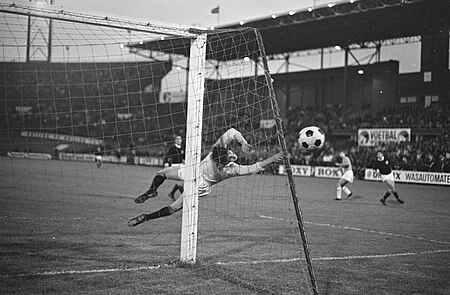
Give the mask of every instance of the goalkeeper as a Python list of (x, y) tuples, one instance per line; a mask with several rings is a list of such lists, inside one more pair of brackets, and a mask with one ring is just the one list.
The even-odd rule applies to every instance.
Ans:
[[(263, 171), (265, 166), (283, 160), (283, 153), (280, 152), (260, 162), (250, 165), (239, 165), (235, 163), (237, 156), (230, 150), (226, 146), (233, 141), (237, 141), (241, 145), (243, 152), (248, 153), (250, 146), (239, 131), (233, 128), (225, 132), (213, 146), (212, 151), (200, 162), (199, 197), (203, 197), (209, 194), (213, 185), (232, 177), (253, 174)], [(145, 193), (137, 197), (134, 201), (137, 203), (144, 203), (147, 199), (156, 197), (158, 188), (166, 179), (179, 180), (184, 180), (184, 172), (183, 165), (175, 167), (168, 167), (160, 170), (154, 178), (150, 187)], [(135, 226), (147, 221), (154, 219), (171, 215), (182, 208), (184, 193), (170, 205), (152, 213), (148, 214), (142, 214), (130, 220), (127, 224), (131, 227)]]

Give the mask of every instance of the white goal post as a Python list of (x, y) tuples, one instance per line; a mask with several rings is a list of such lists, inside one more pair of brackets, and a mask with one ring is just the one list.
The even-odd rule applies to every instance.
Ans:
[(201, 158), (201, 142), (203, 115), (203, 102), (205, 82), (205, 72), (206, 48), (207, 34), (201, 34), (191, 41), (190, 55), (188, 93), (188, 105), (186, 131), (186, 160), (185, 158), (186, 179), (184, 183), (185, 187), (185, 197), (183, 201), (182, 229), (181, 242), (181, 252), (180, 259), (185, 262), (195, 262), (196, 258), (197, 244), (198, 203), (199, 194), (198, 190), (199, 186), (199, 166)]
[[(64, 10), (55, 5), (18, 0), (0, 3), (0, 138), (0, 153), (14, 158), (4, 169), (21, 172), (14, 175), (11, 187), (22, 186), (24, 177), (37, 198), (49, 191), (56, 201), (55, 219), (66, 218), (66, 211), (88, 215), (79, 219), (88, 227), (78, 226), (78, 238), (97, 232), (97, 209), (105, 215), (115, 217), (104, 222), (103, 227), (116, 226), (118, 234), (131, 238), (115, 249), (124, 250), (125, 265), (129, 252), (137, 251), (156, 264), (179, 253), (181, 262), (196, 266), (198, 261), (205, 262), (205, 269), (224, 280), (220, 287), (228, 288), (228, 283), (254, 291), (281, 290), (291, 293), (318, 292), (301, 211), (288, 157), (284, 157), (287, 176), (278, 175), (275, 165), (270, 165), (258, 174), (228, 179), (217, 184), (199, 207), (199, 176), (201, 159), (208, 154), (221, 135), (231, 128), (238, 130), (252, 148), (246, 152), (234, 141), (228, 147), (238, 156), (237, 163), (241, 165), (254, 165), (281, 151), (288, 155), (282, 123), (261, 35), (253, 28), (215, 30), (86, 11)], [(144, 206), (167, 206), (167, 188), (158, 188), (158, 196), (137, 208), (132, 199), (146, 191), (152, 179), (163, 165), (163, 157), (175, 135), (183, 137), (185, 142), (184, 191), (180, 244), (172, 245), (170, 235), (174, 231), (179, 239), (178, 227), (166, 235), (164, 224), (158, 219), (154, 224), (163, 234), (155, 234), (155, 238), (168, 239), (160, 244), (158, 250), (171, 251), (167, 256), (148, 257), (148, 248), (139, 245), (148, 241), (149, 222), (131, 230), (124, 221), (137, 215), (137, 210), (157, 212)], [(82, 243), (68, 239), (66, 251), (73, 242), (89, 248), (89, 237)], [(201, 243), (197, 244), (197, 230), (200, 223)], [(40, 177), (33, 183), (34, 167)], [(89, 166), (99, 156), (103, 161)], [(132, 264), (143, 263), (136, 258)]]
[(135, 18), (128, 20), (121, 16), (100, 16), (91, 12), (69, 11), (58, 9), (57, 7), (40, 2), (18, 1), (8, 3), (0, 3), (0, 12), (50, 20), (68, 21), (72, 22), (111, 28), (118, 28), (122, 30), (132, 30), (138, 32), (157, 34), (163, 37), (178, 37), (191, 38), (190, 59), (188, 76), (189, 80), (186, 134), (186, 171), (185, 192), (186, 196), (183, 202), (183, 216), (180, 260), (184, 262), (196, 262), (196, 249), (198, 204), (198, 171), (201, 155), (201, 143), (203, 99), (204, 92), (206, 49), (206, 33), (203, 33), (204, 29), (155, 21), (140, 20)]

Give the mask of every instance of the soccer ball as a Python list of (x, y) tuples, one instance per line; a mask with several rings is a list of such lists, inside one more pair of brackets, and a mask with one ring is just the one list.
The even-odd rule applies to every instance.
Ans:
[(318, 127), (314, 126), (310, 126), (302, 129), (299, 133), (299, 137), (298, 141), (300, 146), (302, 150), (307, 151), (313, 151), (322, 148), (325, 142), (325, 135), (323, 131)]

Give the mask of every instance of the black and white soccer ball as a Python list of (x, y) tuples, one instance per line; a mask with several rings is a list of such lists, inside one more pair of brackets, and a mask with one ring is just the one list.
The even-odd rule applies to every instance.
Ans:
[(301, 149), (305, 151), (313, 151), (322, 148), (325, 142), (325, 134), (319, 127), (315, 126), (310, 126), (302, 129), (299, 133), (299, 137), (298, 142), (300, 146)]

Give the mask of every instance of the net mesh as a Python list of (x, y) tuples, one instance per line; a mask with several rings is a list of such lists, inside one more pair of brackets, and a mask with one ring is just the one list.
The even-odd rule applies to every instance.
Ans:
[[(86, 273), (104, 273), (96, 281), (116, 280), (109, 290), (120, 291), (119, 282), (137, 291), (150, 290), (158, 293), (161, 283), (174, 294), (223, 292), (240, 294), (264, 291), (271, 293), (311, 292), (309, 280), (288, 178), (277, 175), (277, 165), (272, 165), (260, 174), (229, 179), (216, 185), (210, 195), (200, 199), (198, 227), (198, 263), (187, 268), (171, 268), (179, 255), (181, 214), (149, 222), (133, 229), (127, 227), (127, 220), (143, 212), (148, 213), (171, 203), (167, 195), (173, 183), (169, 181), (160, 188), (158, 197), (138, 207), (132, 200), (147, 189), (152, 178), (163, 165), (165, 154), (177, 134), (185, 140), (187, 107), (187, 70), (190, 40), (188, 30), (153, 26), (148, 23), (128, 21), (86, 14), (15, 7), (13, 12), (1, 13), (0, 135), (1, 160), (1, 190), (5, 205), (0, 208), (4, 221), (2, 247), (9, 250), (15, 245), (18, 253), (27, 259), (26, 266), (11, 253), (3, 259), (10, 266), (1, 270), (3, 276), (17, 279), (28, 276), (39, 282), (39, 275)], [(222, 134), (231, 127), (239, 130), (252, 147), (250, 153), (243, 153), (239, 144), (230, 147), (239, 157), (237, 162), (242, 165), (254, 164), (280, 151), (284, 141), (276, 103), (267, 69), (260, 64), (265, 60), (263, 46), (255, 29), (208, 32), (206, 71), (202, 137), (202, 155), (206, 155)], [(143, 286), (148, 277), (139, 275), (145, 270), (157, 278), (169, 270), (171, 280), (159, 278), (157, 287)], [(103, 285), (79, 277), (87, 290), (95, 290)], [(130, 279), (120, 274), (127, 270), (133, 274), (133, 287), (127, 285)], [(102, 155), (102, 165), (94, 165), (97, 155)], [(52, 286), (63, 291), (68, 286)], [(33, 11), (33, 17), (23, 11)]]

